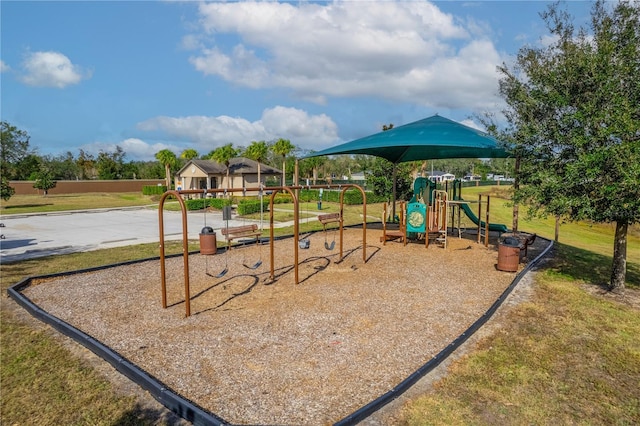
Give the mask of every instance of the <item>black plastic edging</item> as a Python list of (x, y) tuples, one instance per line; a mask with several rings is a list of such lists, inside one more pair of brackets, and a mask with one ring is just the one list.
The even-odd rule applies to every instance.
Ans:
[[(104, 344), (87, 334), (43, 310), (35, 304), (27, 297), (20, 292), (30, 285), (33, 279), (57, 277), (66, 274), (50, 274), (48, 275), (29, 277), (8, 288), (7, 292), (9, 296), (34, 317), (47, 324), (63, 334), (71, 338), (108, 362), (118, 371), (147, 391), (159, 402), (174, 413), (196, 425), (224, 426), (230, 424), (221, 418), (174, 392), (160, 381)], [(85, 269), (66, 273), (68, 275), (91, 271), (157, 259), (153, 258), (140, 260), (130, 261), (117, 264)]]
[(334, 426), (346, 426), (355, 425), (397, 398), (406, 391), (419, 380), (438, 366), (467, 340), (483, 325), (490, 319), (525, 275), (544, 257), (554, 244), (553, 241), (538, 237), (539, 238), (549, 241), (549, 245), (531, 262), (517, 275), (509, 286), (483, 315), (477, 320), (466, 330), (446, 347), (425, 364), (401, 382), (391, 390), (342, 419), (335, 423)]

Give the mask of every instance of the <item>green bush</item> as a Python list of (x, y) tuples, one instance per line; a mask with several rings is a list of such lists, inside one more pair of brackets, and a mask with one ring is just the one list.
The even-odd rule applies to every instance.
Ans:
[[(343, 200), (345, 205), (355, 205), (362, 204), (363, 200), (362, 194), (359, 190), (355, 189), (350, 189), (345, 192)], [(312, 189), (310, 190), (300, 190), (300, 202), (308, 202), (319, 201), (319, 189)], [(337, 190), (323, 190), (322, 201), (339, 203), (341, 191)], [(376, 203), (386, 201), (386, 198), (382, 196), (377, 196), (372, 192), (366, 191), (367, 203)]]
[(185, 205), (187, 210), (200, 210), (206, 207), (211, 207), (217, 210), (222, 210), (223, 206), (231, 205), (231, 199), (215, 198), (200, 198), (198, 199), (193, 199), (185, 200)]
[(148, 185), (150, 186), (143, 186), (142, 191), (143, 195), (160, 195), (164, 194), (167, 190), (167, 187), (162, 185), (158, 186), (159, 185), (153, 185), (155, 186)]
[[(247, 199), (241, 200), (238, 204), (237, 211), (239, 215), (246, 215), (260, 212), (261, 208), (260, 207), (260, 201), (255, 199)], [(267, 211), (269, 204), (269, 198), (263, 198), (263, 211)]]
[(185, 205), (187, 210), (200, 210), (204, 208), (208, 200), (204, 199), (187, 199), (189, 200), (185, 200)]
[(208, 205), (217, 210), (222, 210), (225, 206), (229, 206), (232, 205), (233, 200), (232, 199), (220, 198), (210, 198), (208, 199), (209, 203), (210, 204)]
[[(292, 197), (291, 196), (288, 192), (284, 193), (277, 193), (274, 198), (274, 204), (281, 204), (292, 203), (293, 201)], [(265, 194), (264, 199), (267, 203), (268, 206), (269, 202), (271, 195), (269, 194)]]

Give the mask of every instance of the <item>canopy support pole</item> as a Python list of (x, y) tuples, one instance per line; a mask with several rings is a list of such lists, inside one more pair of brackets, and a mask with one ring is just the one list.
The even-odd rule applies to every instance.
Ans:
[(397, 187), (397, 163), (393, 163), (392, 180), (393, 180), (392, 193), (392, 222), (395, 222), (396, 212), (396, 205), (397, 193), (396, 195)]

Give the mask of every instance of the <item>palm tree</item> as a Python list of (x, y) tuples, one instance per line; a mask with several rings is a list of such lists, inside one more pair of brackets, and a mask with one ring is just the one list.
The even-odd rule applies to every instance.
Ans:
[(170, 170), (177, 162), (177, 158), (175, 154), (168, 149), (163, 149), (155, 154), (155, 158), (162, 164), (164, 165), (165, 169), (165, 177), (167, 189), (171, 189), (171, 174)]
[(230, 173), (230, 160), (238, 155), (238, 149), (234, 148), (232, 143), (229, 143), (214, 150), (211, 155), (211, 159), (217, 162), (226, 166), (226, 188), (229, 189), (229, 185), (230, 179), (229, 175)]
[(184, 159), (188, 161), (199, 156), (198, 152), (194, 149), (190, 148), (188, 149), (182, 150), (184, 151), (180, 154), (180, 158)]
[(282, 175), (282, 186), (285, 186), (286, 180), (285, 182), (286, 170), (286, 156), (292, 152), (296, 148), (289, 140), (280, 138), (273, 144), (272, 149), (273, 152), (278, 155), (281, 155), (283, 160)]
[[(316, 185), (318, 176), (318, 170), (326, 161), (326, 156), (321, 156), (319, 157), (311, 157), (304, 160), (307, 167), (311, 168), (312, 172), (312, 179), (313, 185)], [(311, 151), (312, 154), (316, 151)]]
[(261, 172), (261, 163), (267, 158), (268, 152), (268, 146), (265, 141), (252, 141), (250, 145), (245, 150), (243, 155), (257, 162), (258, 179), (259, 188), (262, 189)]

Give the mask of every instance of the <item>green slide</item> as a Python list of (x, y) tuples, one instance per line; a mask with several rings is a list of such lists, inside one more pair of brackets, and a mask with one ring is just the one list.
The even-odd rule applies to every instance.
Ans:
[[(468, 204), (460, 204), (460, 206), (468, 217), (470, 218), (475, 225), (478, 225), (478, 217), (474, 213), (471, 208)], [(496, 231), (502, 233), (508, 232), (507, 226), (503, 224), (489, 223), (489, 231)], [(485, 226), (485, 221), (481, 221), (481, 227), (484, 228)], [(458, 200), (463, 201), (460, 197)]]

